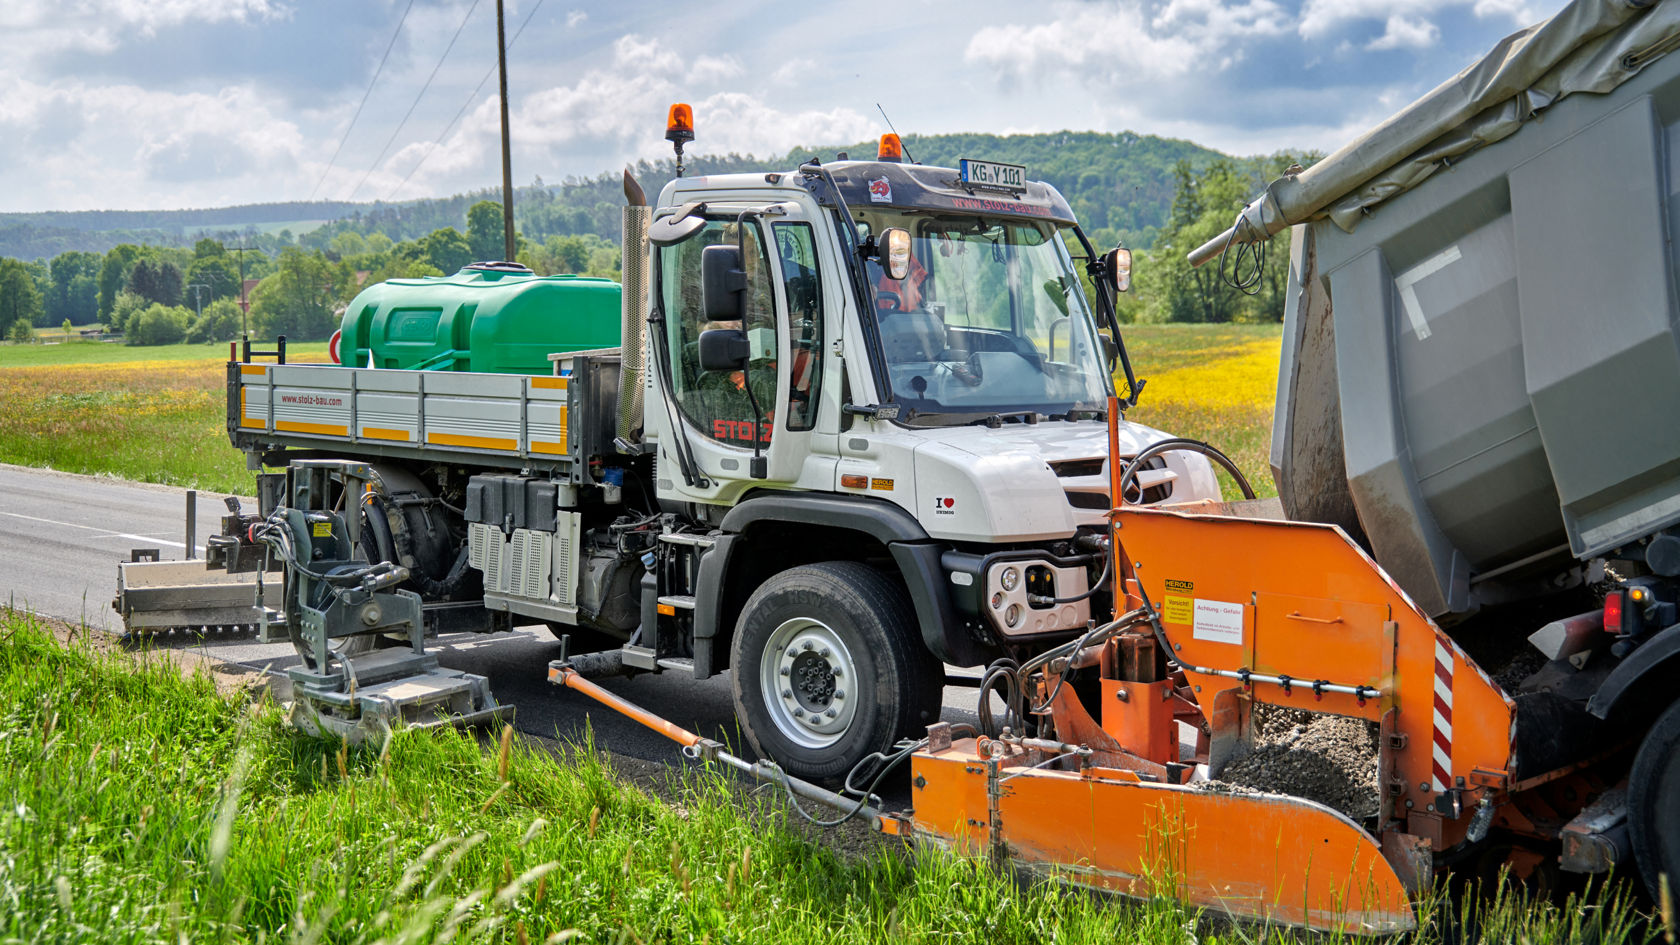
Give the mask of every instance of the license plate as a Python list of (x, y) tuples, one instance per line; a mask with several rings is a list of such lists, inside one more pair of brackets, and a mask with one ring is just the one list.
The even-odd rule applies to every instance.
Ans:
[(965, 159), (960, 159), (959, 174), (961, 182), (972, 186), (1017, 191), (1023, 191), (1027, 188), (1026, 168), (1020, 165)]

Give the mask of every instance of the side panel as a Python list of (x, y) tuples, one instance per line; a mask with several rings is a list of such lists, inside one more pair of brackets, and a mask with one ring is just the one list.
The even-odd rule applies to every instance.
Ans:
[(1571, 548), (1578, 555), (1598, 554), (1680, 518), (1680, 374), (1662, 186), (1664, 178), (1653, 99), (1644, 95), (1510, 173), (1522, 309), (1522, 334), (1527, 383), (1568, 528)]

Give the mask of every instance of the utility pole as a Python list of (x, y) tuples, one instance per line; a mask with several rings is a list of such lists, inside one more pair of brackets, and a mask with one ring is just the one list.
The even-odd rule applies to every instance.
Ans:
[(245, 290), (245, 269), (243, 259), (243, 254), (245, 247), (242, 236), (238, 249), (240, 290), (238, 303), (242, 314), (242, 341), (249, 346), (248, 321), (249, 302), (246, 297)]
[(185, 287), (189, 290), (193, 292), (195, 303), (195, 313), (198, 319), (202, 318), (202, 292), (211, 288), (208, 284), (192, 284)]
[(510, 262), (515, 261), (516, 245), (513, 211), (513, 192), (511, 177), (507, 67), (503, 0), (497, 0), (497, 28), (500, 93), (501, 141), (505, 251), (504, 259)]

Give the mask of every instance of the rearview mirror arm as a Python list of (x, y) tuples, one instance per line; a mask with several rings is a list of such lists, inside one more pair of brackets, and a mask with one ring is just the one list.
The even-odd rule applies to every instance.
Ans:
[(1126, 379), (1128, 392), (1126, 397), (1120, 399), (1121, 404), (1127, 408), (1136, 406), (1144, 382), (1140, 383), (1135, 377), (1117, 317), (1116, 306), (1111, 283), (1107, 276), (1107, 267), (1087, 237), (1077, 225), (1073, 230), (1084, 250), (1088, 261), (1086, 268), (1096, 289), (1099, 313), (1108, 326), (1115, 342), (1118, 358)]

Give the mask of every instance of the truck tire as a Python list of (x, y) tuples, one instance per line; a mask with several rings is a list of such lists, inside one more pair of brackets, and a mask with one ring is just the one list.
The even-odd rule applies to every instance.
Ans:
[(736, 715), (753, 749), (801, 779), (834, 783), (843, 778), (859, 761), (938, 720), (942, 703), (943, 669), (921, 644), (906, 590), (875, 569), (855, 562), (829, 562), (793, 568), (775, 575), (758, 588), (744, 606), (733, 638), (731, 683)]
[(1642, 742), (1629, 775), (1629, 830), (1636, 860), (1645, 883), (1653, 898), (1658, 896), (1659, 874), (1667, 873), (1671, 890), (1680, 891), (1680, 702), (1676, 702), (1660, 715)]

